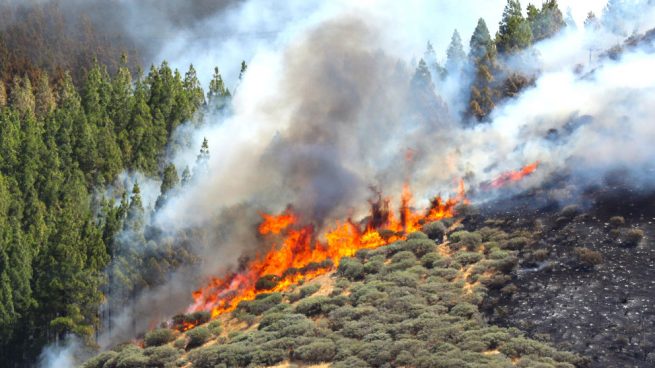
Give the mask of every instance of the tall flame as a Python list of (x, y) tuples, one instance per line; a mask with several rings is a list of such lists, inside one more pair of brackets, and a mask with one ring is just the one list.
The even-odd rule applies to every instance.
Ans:
[[(435, 197), (426, 211), (416, 212), (413, 208), (413, 195), (408, 185), (404, 185), (400, 200), (399, 219), (389, 209), (389, 200), (380, 197), (375, 201), (371, 201), (371, 216), (365, 225), (361, 226), (349, 220), (338, 223), (321, 237), (316, 233), (314, 226), (300, 223), (298, 217), (289, 209), (278, 215), (261, 213), (262, 221), (258, 228), (260, 235), (271, 242), (272, 246), (266, 254), (259, 254), (246, 265), (242, 271), (232, 273), (222, 278), (213, 278), (205, 287), (193, 292), (194, 304), (189, 307), (189, 312), (210, 310), (212, 318), (233, 310), (242, 301), (253, 300), (258, 294), (284, 290), (289, 286), (297, 283), (302, 279), (310, 279), (328, 272), (338, 265), (342, 258), (352, 256), (359, 250), (376, 248), (404, 238), (406, 234), (419, 230), (424, 223), (455, 216), (455, 207), (461, 203), (467, 203), (463, 182), (460, 182), (457, 196), (444, 201), (441, 197)], [(274, 281), (274, 287), (267, 289), (257, 283), (264, 276)]]

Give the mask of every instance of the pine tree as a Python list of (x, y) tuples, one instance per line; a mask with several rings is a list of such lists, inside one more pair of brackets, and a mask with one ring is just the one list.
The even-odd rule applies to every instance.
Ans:
[(184, 82), (184, 89), (190, 101), (194, 111), (198, 109), (205, 104), (204, 92), (200, 83), (197, 77), (196, 71), (192, 63), (189, 67), (189, 69), (185, 75)]
[(129, 138), (129, 126), (134, 103), (132, 84), (132, 76), (127, 64), (127, 58), (124, 53), (121, 60), (121, 65), (112, 81), (111, 92), (111, 101), (108, 107), (109, 116), (113, 123), (117, 144), (119, 145), (124, 162), (123, 165), (127, 166), (132, 156), (132, 147)]
[(16, 76), (13, 80), (10, 97), (10, 104), (16, 111), (20, 112), (22, 116), (35, 113), (35, 100), (30, 79), (26, 76), (20, 78)]
[(535, 42), (551, 37), (562, 29), (566, 24), (564, 21), (562, 13), (559, 8), (556, 0), (548, 0), (542, 3), (542, 7), (539, 11), (532, 3), (528, 7), (528, 15), (527, 19), (530, 24), (532, 34)]
[(168, 164), (165, 168), (162, 174), (162, 183), (160, 189), (160, 195), (156, 203), (156, 209), (161, 208), (166, 202), (166, 201), (170, 196), (170, 192), (179, 184), (179, 180), (177, 170), (173, 164)]
[(19, 160), (19, 153), (21, 141), (21, 126), (19, 114), (11, 109), (2, 109), (0, 112), (0, 121), (3, 121), (0, 125), (0, 172), (7, 174), (14, 173), (17, 167)]
[(532, 33), (529, 24), (522, 14), (521, 6), (519, 0), (508, 0), (503, 13), (502, 19), (499, 25), (499, 30), (496, 36), (496, 46), (499, 52), (503, 54), (507, 54), (519, 51), (530, 46), (532, 41)]
[(470, 46), (469, 58), (475, 63), (481, 58), (485, 56), (486, 54), (494, 51), (495, 46), (488, 30), (486, 23), (483, 18), (480, 18), (470, 40), (469, 46)]
[(209, 85), (209, 90), (207, 96), (208, 104), (214, 108), (220, 110), (224, 108), (229, 100), (231, 96), (229, 91), (226, 87), (218, 68), (219, 67), (215, 67), (213, 77)]
[(56, 102), (54, 94), (50, 86), (49, 81), (48, 75), (43, 71), (38, 77), (36, 82), (35, 89), (35, 111), (37, 118), (42, 119), (52, 113), (56, 107)]
[(466, 54), (464, 51), (462, 43), (461, 38), (457, 30), (454, 30), (447, 52), (446, 71), (447, 69), (448, 73), (455, 74), (461, 72), (461, 71), (466, 60)]
[(430, 72), (425, 61), (421, 59), (418, 64), (417, 68), (413, 77), (411, 83), (414, 88), (423, 89), (433, 89), (433, 84)]
[(206, 137), (205, 137), (201, 146), (200, 152), (196, 160), (196, 166), (194, 170), (194, 176), (199, 174), (203, 175), (207, 173), (209, 160), (210, 156), (209, 152), (208, 141)]

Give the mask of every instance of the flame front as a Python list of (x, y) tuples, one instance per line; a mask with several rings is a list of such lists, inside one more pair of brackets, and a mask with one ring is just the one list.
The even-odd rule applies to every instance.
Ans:
[[(458, 193), (454, 198), (444, 200), (440, 197), (435, 197), (430, 203), (430, 207), (425, 211), (417, 212), (412, 208), (413, 196), (409, 186), (405, 185), (402, 192), (398, 218), (389, 209), (389, 200), (380, 197), (375, 201), (371, 201), (371, 215), (364, 227), (349, 220), (338, 223), (321, 237), (317, 235), (314, 226), (299, 223), (298, 217), (289, 209), (278, 215), (261, 213), (262, 221), (258, 228), (260, 235), (271, 242), (271, 247), (267, 253), (258, 255), (246, 265), (242, 271), (232, 273), (222, 278), (214, 278), (204, 287), (193, 293), (194, 303), (188, 310), (190, 312), (210, 310), (212, 318), (233, 310), (242, 301), (253, 300), (258, 294), (284, 290), (293, 284), (325, 274), (337, 266), (342, 258), (353, 256), (358, 250), (376, 248), (404, 238), (406, 234), (419, 230), (424, 223), (455, 216), (455, 207), (461, 203), (467, 203), (463, 182), (460, 182)], [(268, 289), (257, 288), (257, 283), (263, 276), (274, 280), (275, 286)]]

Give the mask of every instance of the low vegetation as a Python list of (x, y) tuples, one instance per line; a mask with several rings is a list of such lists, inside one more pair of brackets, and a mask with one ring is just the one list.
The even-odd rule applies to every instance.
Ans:
[[(569, 367), (582, 366), (585, 361), (576, 355), (558, 350), (544, 343), (527, 338), (520, 330), (486, 325), (482, 313), (482, 304), (490, 291), (508, 296), (516, 290), (508, 274), (517, 263), (517, 250), (527, 246), (532, 241), (523, 233), (508, 234), (497, 228), (488, 226), (479, 231), (459, 230), (448, 235), (444, 224), (424, 226), (431, 236), (421, 232), (410, 234), (407, 239), (377, 249), (361, 251), (354, 257), (343, 259), (330, 278), (330, 287), (324, 290), (325, 282), (312, 281), (283, 293), (263, 293), (254, 300), (241, 302), (232, 314), (186, 332), (181, 340), (165, 330), (155, 330), (146, 335), (146, 346), (156, 346), (157, 351), (131, 346), (122, 350), (105, 353), (88, 362), (84, 368), (131, 366), (172, 366), (176, 364), (201, 368), (228, 367), (265, 367), (287, 362), (303, 366), (328, 362), (334, 367), (387, 367), (394, 366), (417, 367)], [(593, 251), (581, 247), (578, 252), (581, 262), (597, 264)], [(249, 322), (237, 328), (225, 328), (232, 320)], [(441, 244), (445, 235), (448, 244)]]

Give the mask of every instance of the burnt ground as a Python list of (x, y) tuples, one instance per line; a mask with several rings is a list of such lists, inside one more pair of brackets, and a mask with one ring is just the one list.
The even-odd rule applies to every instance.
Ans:
[[(655, 195), (636, 194), (629, 191), (614, 189), (588, 192), (581, 207), (563, 209), (531, 194), (514, 202), (514, 207), (492, 213), (489, 206), (484, 217), (505, 219), (509, 230), (521, 228), (531, 229), (535, 235), (534, 242), (520, 252), (520, 263), (512, 276), (517, 289), (510, 297), (499, 297), (491, 303), (488, 315), (489, 323), (520, 328), (533, 338), (549, 341), (560, 348), (579, 353), (591, 359), (590, 367), (655, 367)], [(575, 252), (575, 247), (585, 247), (601, 253), (603, 260), (601, 264), (591, 267), (582, 264)], [(627, 246), (624, 237), (631, 228), (643, 229), (645, 237), (635, 246)], [(620, 226), (612, 225), (609, 220), (612, 216), (624, 216), (625, 224)]]

